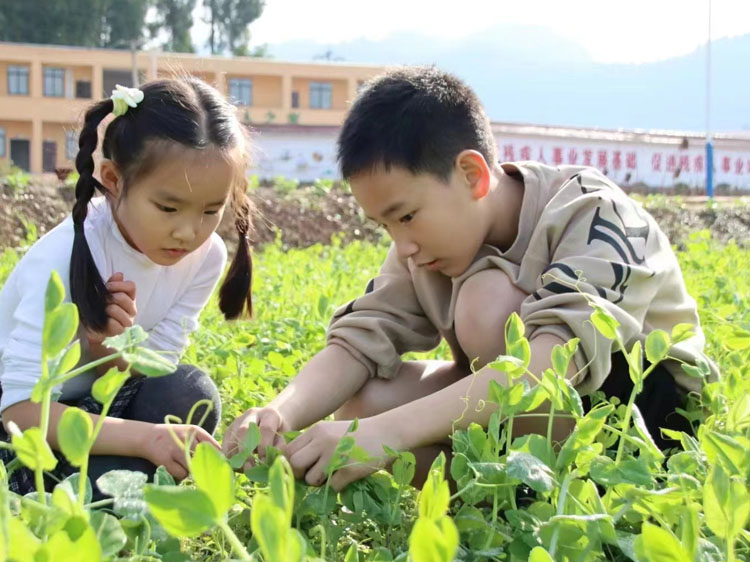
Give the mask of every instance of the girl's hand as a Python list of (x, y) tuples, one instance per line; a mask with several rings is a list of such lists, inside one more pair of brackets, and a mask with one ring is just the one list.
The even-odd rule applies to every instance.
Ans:
[(136, 303), (136, 287), (132, 281), (125, 281), (122, 273), (116, 271), (108, 280), (106, 285), (111, 295), (111, 300), (106, 309), (108, 320), (105, 331), (97, 332), (87, 329), (86, 334), (90, 346), (101, 345), (105, 338), (122, 334), (127, 327), (133, 326), (137, 312)]
[[(253, 408), (249, 409), (233, 421), (224, 434), (222, 449), (227, 458), (239, 453), (250, 423), (256, 423), (260, 429), (261, 440), (257, 448), (261, 456), (265, 455), (266, 446), (273, 446), (281, 449), (284, 445), (283, 433), (291, 429), (276, 409), (269, 407)], [(249, 469), (252, 465), (252, 461), (248, 460), (243, 467), (243, 471)]]
[[(286, 446), (284, 452), (297, 478), (304, 478), (308, 484), (318, 486), (324, 484), (328, 476), (327, 469), (339, 442), (347, 433), (352, 421), (325, 421), (317, 423)], [(398, 450), (399, 445), (370, 418), (361, 420), (356, 431), (349, 434), (354, 438), (357, 446), (363, 449), (370, 456), (370, 460), (366, 462), (352, 460), (347, 462), (347, 466), (338, 469), (332, 476), (330, 484), (338, 492), (351, 482), (361, 479), (386, 466), (387, 459), (382, 445), (387, 445)]]
[[(217, 450), (221, 449), (219, 443), (207, 432), (201, 426), (180, 424), (154, 424), (152, 429), (144, 433), (142, 443), (142, 452), (141, 456), (157, 466), (163, 465), (172, 476), (179, 480), (184, 479), (189, 473), (185, 456), (185, 443), (188, 437), (192, 436), (191, 444), (193, 449), (198, 443), (207, 442), (214, 446)], [(170, 430), (174, 433), (182, 444), (178, 444), (173, 437)]]

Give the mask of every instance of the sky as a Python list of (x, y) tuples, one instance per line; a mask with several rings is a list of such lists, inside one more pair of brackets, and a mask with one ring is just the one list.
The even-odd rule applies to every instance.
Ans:
[[(522, 2), (506, 0), (380, 0), (376, 2), (357, 0), (267, 0), (261, 18), (251, 24), (251, 45), (269, 44), (272, 53), (274, 44), (297, 39), (313, 40), (330, 47), (342, 42), (359, 38), (381, 39), (394, 32), (412, 32), (439, 37), (462, 37), (499, 24), (537, 25), (548, 28), (563, 36), (574, 40), (588, 51), (593, 61), (604, 63), (641, 63), (657, 61), (690, 53), (708, 40), (709, 0), (526, 0)], [(711, 0), (711, 35), (715, 39), (750, 33), (750, 0)], [(196, 43), (203, 44), (208, 31), (197, 16), (193, 34)], [(195, 14), (201, 14), (200, 0)]]

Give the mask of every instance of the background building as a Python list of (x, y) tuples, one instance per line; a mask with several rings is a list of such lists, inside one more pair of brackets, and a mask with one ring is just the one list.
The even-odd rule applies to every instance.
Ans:
[(136, 67), (140, 82), (185, 72), (197, 76), (215, 86), (237, 104), (241, 121), (249, 124), (340, 125), (350, 102), (363, 82), (381, 71), (383, 67), (332, 63), (289, 63), (246, 57), (227, 58), (152, 52), (138, 52), (133, 55), (130, 51), (0, 43), (0, 165), (11, 163), (33, 173), (51, 172), (72, 168), (77, 148), (77, 133), (86, 107), (94, 101), (110, 95), (116, 84), (133, 85), (132, 67)]
[[(335, 141), (349, 105), (363, 82), (384, 70), (382, 66), (330, 63), (292, 63), (248, 57), (230, 58), (164, 53), (0, 43), (0, 168), (12, 163), (33, 173), (63, 173), (73, 169), (79, 129), (85, 109), (94, 100), (109, 96), (116, 84), (132, 85), (134, 67), (139, 82), (186, 72), (213, 84), (237, 105), (240, 119), (253, 128), (255, 143), (254, 165), (251, 171), (265, 180), (278, 176), (304, 181), (339, 178), (335, 154)], [(492, 123), (500, 160), (540, 160), (552, 165), (571, 164), (596, 166), (624, 187), (673, 188), (700, 192), (705, 182), (705, 136), (701, 133), (673, 131), (626, 131), (505, 123)], [(720, 191), (750, 191), (750, 135), (715, 134), (715, 184)]]

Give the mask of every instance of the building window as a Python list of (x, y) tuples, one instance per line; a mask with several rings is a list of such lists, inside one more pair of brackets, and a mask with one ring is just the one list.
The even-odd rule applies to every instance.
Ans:
[(0, 128), (0, 157), (5, 157), (6, 155), (6, 132), (5, 128)]
[(25, 66), (8, 66), (8, 95), (29, 95), (29, 68)]
[(75, 84), (75, 98), (92, 98), (92, 86), (90, 81), (78, 80)]
[(78, 149), (78, 133), (75, 131), (66, 131), (66, 141), (65, 148), (66, 159), (70, 160), (74, 160), (77, 155)]
[(45, 96), (56, 97), (64, 97), (64, 83), (65, 73), (64, 69), (48, 67), (49, 68), (44, 68), (43, 83), (43, 92)]
[(239, 105), (246, 106), (252, 106), (252, 81), (249, 79), (245, 79), (231, 78), (229, 82), (230, 98)]
[(331, 102), (332, 98), (332, 84), (329, 82), (310, 82), (310, 108), (325, 109), (330, 109), (332, 104)]
[(291, 96), (291, 107), (294, 108), (299, 108), (299, 92), (297, 91), (292, 91)]

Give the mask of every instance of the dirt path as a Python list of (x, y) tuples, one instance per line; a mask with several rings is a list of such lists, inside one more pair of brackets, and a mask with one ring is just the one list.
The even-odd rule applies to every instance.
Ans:
[[(345, 242), (355, 239), (376, 240), (381, 233), (363, 218), (352, 196), (347, 192), (337, 189), (326, 192), (313, 187), (300, 188), (287, 194), (270, 187), (260, 187), (251, 194), (260, 212), (255, 221), (256, 231), (253, 237), (255, 245), (274, 240), (280, 231), (283, 244), (292, 247), (303, 247), (318, 243), (328, 243), (332, 235), (339, 233)], [(655, 217), (672, 242), (679, 245), (691, 231), (707, 228), (721, 241), (735, 240), (739, 245), (750, 246), (750, 201), (719, 197), (713, 207), (707, 206), (705, 198), (660, 198), (647, 200), (645, 206)], [(59, 223), (70, 211), (73, 201), (72, 190), (55, 183), (34, 183), (17, 194), (6, 186), (0, 186), (0, 250), (22, 244), (31, 229), (36, 227), (39, 237)], [(231, 219), (228, 213), (219, 231), (232, 247), (236, 237)]]

